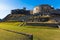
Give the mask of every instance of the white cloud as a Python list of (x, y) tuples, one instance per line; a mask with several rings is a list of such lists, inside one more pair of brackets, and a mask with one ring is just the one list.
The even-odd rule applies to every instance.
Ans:
[(6, 5), (8, 4), (0, 4), (0, 17), (1, 19), (8, 15), (9, 13), (10, 15), (10, 11), (14, 8), (11, 6)]
[(12, 7), (6, 4), (0, 4), (0, 10), (11, 10), (12, 8)]
[(0, 10), (7, 10), (7, 6), (5, 5), (0, 5)]
[(9, 13), (10, 15), (10, 10), (0, 10), (0, 17), (1, 19), (8, 15)]
[(11, 7), (4, 4), (0, 4), (0, 17), (1, 19), (8, 15), (10, 13)]

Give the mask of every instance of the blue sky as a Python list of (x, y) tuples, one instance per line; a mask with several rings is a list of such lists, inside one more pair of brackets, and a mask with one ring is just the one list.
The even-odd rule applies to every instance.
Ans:
[(54, 6), (54, 8), (60, 8), (60, 0), (0, 0), (0, 17), (1, 19), (5, 17), (6, 15), (10, 14), (11, 10), (14, 9), (19, 9), (25, 7), (28, 9), (32, 10), (35, 6), (43, 4), (48, 4), (52, 6)]

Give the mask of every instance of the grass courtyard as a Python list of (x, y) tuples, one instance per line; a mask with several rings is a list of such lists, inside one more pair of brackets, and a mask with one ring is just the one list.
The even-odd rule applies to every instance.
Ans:
[[(33, 40), (60, 40), (60, 29), (51, 27), (43, 26), (45, 27), (37, 26), (31, 26), (23, 25), (21, 26), (19, 25), (23, 23), (19, 22), (1, 22), (0, 24), (0, 28), (9, 30), (13, 30), (17, 32), (20, 32), (29, 34), (33, 34)], [(3, 30), (0, 29), (0, 40), (20, 40), (21, 36), (22, 37), (24, 36), (11, 32), (10, 32)]]

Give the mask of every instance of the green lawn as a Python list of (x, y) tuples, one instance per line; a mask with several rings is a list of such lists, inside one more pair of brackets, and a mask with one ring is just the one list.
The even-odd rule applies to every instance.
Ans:
[(18, 34), (6, 31), (2, 30), (0, 30), (0, 40), (20, 40), (27, 39), (25, 36)]
[[(29, 34), (33, 34), (33, 36), (34, 38), (32, 39), (37, 40), (60, 40), (60, 29), (51, 27), (47, 27), (43, 26), (45, 27), (37, 26), (25, 26), (27, 25), (23, 26), (25, 25), (21, 26), (19, 25), (23, 23), (19, 22), (3, 22), (1, 23), (0, 24), (0, 28), (4, 29), (13, 30), (19, 32), (21, 32)], [(2, 30), (0, 33), (0, 40), (4, 40), (6, 38), (8, 40), (8, 39), (13, 40), (13, 39), (16, 40), (14, 39), (18, 40), (21, 36), (21, 35), (15, 33), (9, 32)], [(8, 35), (7, 36), (7, 34), (8, 34)]]

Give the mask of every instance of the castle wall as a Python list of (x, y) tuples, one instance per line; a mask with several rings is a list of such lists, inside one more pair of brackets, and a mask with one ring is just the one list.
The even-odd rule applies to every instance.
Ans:
[(60, 16), (56, 16), (51, 19), (54, 20), (58, 22), (60, 22)]

